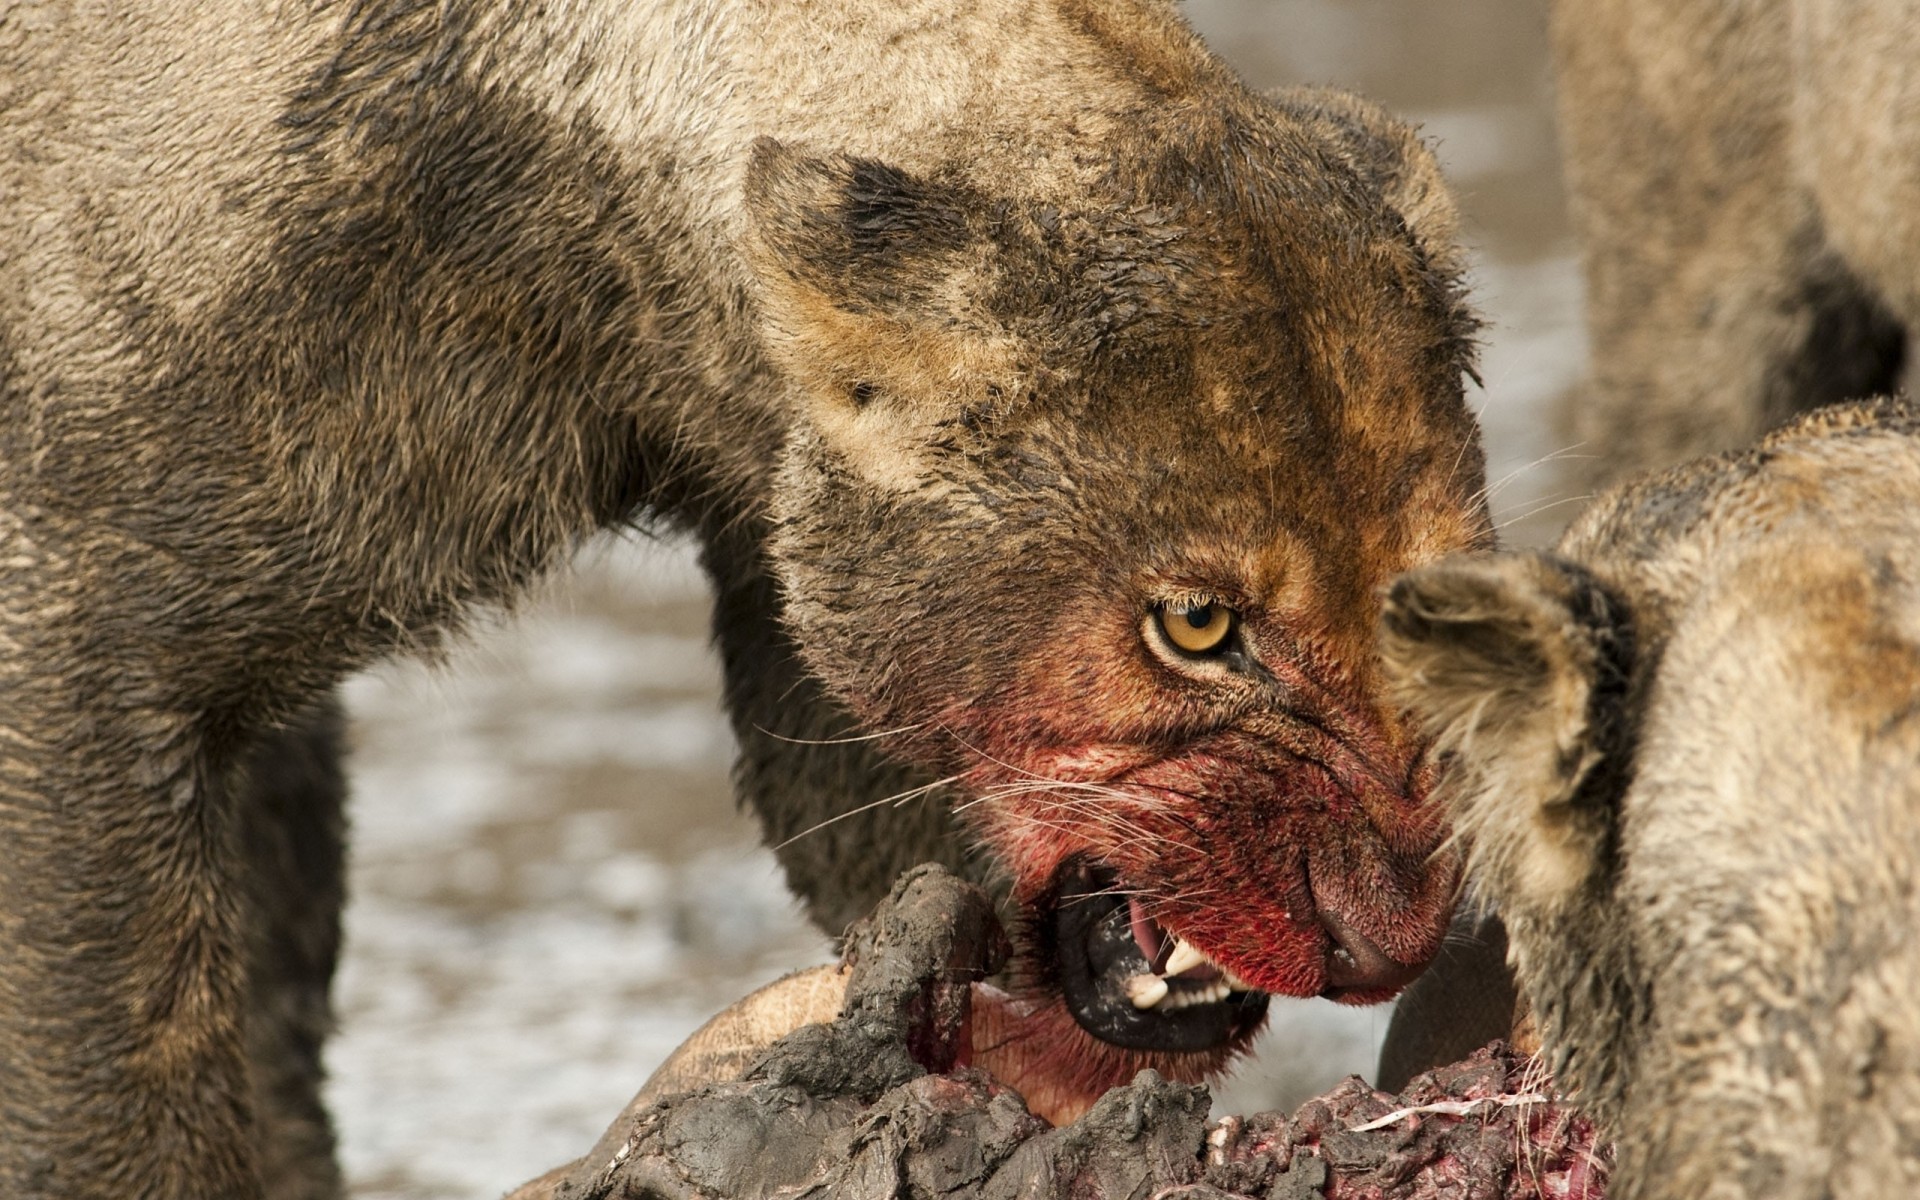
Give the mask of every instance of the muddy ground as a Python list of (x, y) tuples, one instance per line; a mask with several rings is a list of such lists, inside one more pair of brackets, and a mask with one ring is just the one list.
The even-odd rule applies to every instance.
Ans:
[[(330, 1093), (356, 1198), (488, 1197), (581, 1151), (672, 1048), (711, 1013), (782, 971), (824, 960), (825, 942), (797, 918), (748, 820), (733, 812), (725, 776), (732, 742), (718, 711), (718, 674), (705, 646), (705, 592), (686, 548), (632, 538), (603, 542), (522, 616), (481, 633), (448, 670), (402, 664), (354, 681), (348, 694), (355, 721), (354, 877)], [(1576, 274), (1561, 209), (1545, 68), (1544, 7), (1521, 0), (1192, 0), (1185, 9), (1216, 47), (1259, 86), (1306, 81), (1354, 87), (1422, 123), (1460, 192), (1477, 252), (1476, 293), (1488, 317), (1479, 405), (1489, 444), (1496, 508), (1516, 541), (1541, 541), (1571, 513), (1549, 457), (1560, 450), (1547, 410), (1582, 368)], [(1215, 1095), (1216, 1112), (1286, 1109), (1371, 1064), (1387, 1012), (1277, 1001), (1259, 1059)]]

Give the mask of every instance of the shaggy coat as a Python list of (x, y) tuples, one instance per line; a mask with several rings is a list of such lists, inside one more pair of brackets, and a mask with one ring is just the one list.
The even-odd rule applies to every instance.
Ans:
[(1553, 552), (1454, 560), (1416, 571), (1395, 584), (1386, 611), (1384, 649), (1394, 687), (1456, 758), (1448, 800), (1470, 855), (1470, 881), (1505, 918), (1515, 966), (1557, 1074), (1618, 1135), (1619, 1165), (1608, 1195), (1623, 1200), (1895, 1200), (1920, 1194), (1920, 940), (1920, 519), (1920, 412), (1890, 401), (1818, 412), (1743, 453), (1702, 460), (1611, 493), (1582, 515)]
[[(1410, 131), (1351, 97), (1250, 93), (1159, 0), (820, 1), (157, 0), (139, 5), (13, 4), (0, 14), (0, 928), (0, 1193), (12, 1197), (325, 1195), (338, 1188), (315, 1084), (338, 934), (340, 798), (332, 688), (381, 656), (436, 651), (475, 607), (506, 605), (595, 531), (633, 521), (695, 535), (717, 591), (715, 629), (740, 756), (737, 779), (814, 918), (837, 933), (911, 863), (935, 858), (994, 882), (1016, 919), (1016, 965), (982, 1054), (1044, 1111), (1068, 1116), (1142, 1065), (1198, 1078), (1246, 1042), (1268, 991), (1381, 1000), (1434, 953), (1457, 878), (1407, 732), (1382, 702), (1369, 654), (1378, 587), (1397, 571), (1487, 538), (1475, 428), (1461, 398), (1470, 353), (1452, 208)], [(1179, 934), (1238, 980), (1240, 1001), (1157, 1015), (1102, 1002), (1145, 1030), (1130, 1047), (1091, 1035), (1060, 998), (1056, 899), (1071, 876), (1126, 913), (1145, 952)], [(1200, 653), (1174, 647), (1167, 622), (1208, 616), (1230, 632)]]

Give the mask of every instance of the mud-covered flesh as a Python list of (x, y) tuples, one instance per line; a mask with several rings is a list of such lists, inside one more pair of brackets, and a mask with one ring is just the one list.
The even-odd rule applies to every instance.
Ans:
[(1354, 1077), (1294, 1112), (1208, 1119), (1207, 1091), (1144, 1072), (1106, 1094), (1071, 1125), (1055, 1128), (1033, 1116), (1018, 1093), (978, 1069), (928, 1074), (914, 1046), (951, 1046), (966, 1039), (967, 1007), (922, 1002), (989, 968), (996, 949), (987, 897), (940, 871), (911, 873), (858, 939), (859, 955), (842, 1015), (831, 1024), (809, 1026), (773, 1046), (749, 1073), (649, 1099), (621, 1116), (586, 1157), (517, 1191), (509, 1200), (607, 1200), (614, 1197), (735, 1197), (808, 1194), (879, 1200), (900, 1195), (1109, 1198), (1178, 1194), (1200, 1200), (1440, 1200), (1465, 1195), (1490, 1200), (1600, 1200), (1610, 1157), (1591, 1123), (1553, 1099), (1547, 1080), (1529, 1060), (1498, 1043), (1415, 1081), (1400, 1095), (1381, 1094)]

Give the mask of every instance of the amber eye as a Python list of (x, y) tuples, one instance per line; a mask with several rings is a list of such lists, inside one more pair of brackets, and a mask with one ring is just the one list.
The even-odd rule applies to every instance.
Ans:
[(1234, 627), (1236, 614), (1230, 607), (1216, 603), (1172, 604), (1161, 606), (1156, 615), (1161, 631), (1168, 641), (1179, 650), (1192, 654), (1209, 654), (1220, 650), (1226, 646)]

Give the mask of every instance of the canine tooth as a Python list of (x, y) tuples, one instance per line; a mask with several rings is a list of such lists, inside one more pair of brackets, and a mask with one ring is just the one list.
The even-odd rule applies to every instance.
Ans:
[(1203, 953), (1182, 938), (1176, 938), (1174, 947), (1167, 960), (1162, 972), (1167, 977), (1177, 976), (1195, 967), (1210, 964), (1211, 960)]
[(1151, 1009), (1162, 1003), (1168, 996), (1170, 989), (1165, 979), (1152, 974), (1137, 974), (1128, 979), (1125, 986), (1131, 1003), (1138, 1009)]

